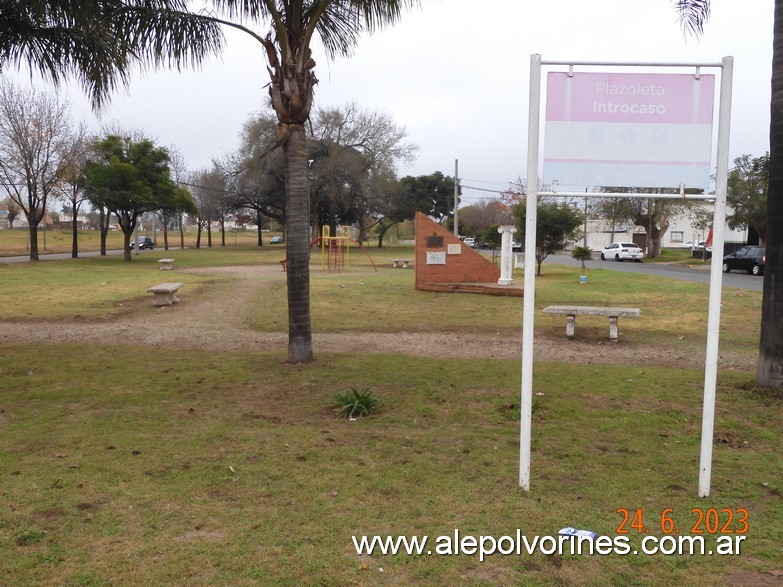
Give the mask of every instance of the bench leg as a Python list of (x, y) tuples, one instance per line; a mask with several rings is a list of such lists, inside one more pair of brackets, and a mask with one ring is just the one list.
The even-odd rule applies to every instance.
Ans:
[(609, 316), (610, 330), (610, 340), (613, 342), (618, 342), (618, 316)]
[(567, 315), (566, 334), (567, 338), (575, 338), (575, 315)]
[(154, 300), (154, 305), (159, 307), (172, 305), (180, 302), (180, 300), (176, 297), (175, 293), (167, 293), (156, 293)]

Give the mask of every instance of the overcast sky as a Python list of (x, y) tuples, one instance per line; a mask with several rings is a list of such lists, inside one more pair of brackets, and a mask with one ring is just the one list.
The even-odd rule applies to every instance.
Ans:
[[(730, 156), (765, 154), (768, 149), (773, 0), (712, 0), (712, 14), (702, 38), (686, 38), (678, 24), (672, 0), (547, 0), (543, 2), (512, 0), (422, 0), (422, 7), (404, 16), (398, 25), (361, 40), (352, 57), (330, 62), (316, 50), (316, 106), (338, 106), (352, 101), (367, 110), (387, 112), (408, 134), (408, 140), (420, 146), (417, 161), (398, 170), (399, 174), (454, 173), (454, 160), (459, 158), (459, 174), (465, 185), (463, 201), (494, 196), (466, 186), (498, 191), (526, 173), (527, 129), (530, 54), (537, 53), (549, 61), (718, 62), (725, 56), (734, 56), (734, 84)], [(236, 148), (242, 123), (265, 102), (268, 77), (260, 45), (242, 33), (227, 32), (227, 48), (222, 58), (214, 58), (198, 72), (161, 72), (138, 76), (127, 91), (119, 91), (98, 120), (78, 87), (67, 88), (75, 117), (93, 127), (116, 121), (125, 128), (139, 129), (163, 145), (177, 147), (192, 170), (209, 166), (211, 160)]]

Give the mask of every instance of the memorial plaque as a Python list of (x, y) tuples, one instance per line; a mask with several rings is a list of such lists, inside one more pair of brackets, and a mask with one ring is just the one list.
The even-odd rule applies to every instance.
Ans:
[(447, 249), (447, 253), (450, 255), (460, 255), (462, 251), (462, 246), (459, 244), (450, 243), (452, 244), (448, 244)]
[(446, 265), (446, 252), (426, 252), (426, 265)]
[(426, 237), (426, 248), (444, 248), (444, 237), (433, 234), (433, 235)]

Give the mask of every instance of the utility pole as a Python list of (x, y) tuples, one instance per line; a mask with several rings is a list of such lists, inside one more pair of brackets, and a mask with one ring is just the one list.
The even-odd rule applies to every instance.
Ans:
[(453, 226), (453, 233), (455, 237), (459, 237), (458, 220), (458, 195), (459, 191), (458, 174), (458, 159), (455, 159), (454, 187), (454, 203)]
[[(587, 247), (587, 237), (588, 221), (587, 223), (588, 215), (588, 198), (589, 197), (585, 196), (584, 207), (584, 230), (583, 247)], [(585, 192), (587, 193), (588, 188), (585, 188)]]

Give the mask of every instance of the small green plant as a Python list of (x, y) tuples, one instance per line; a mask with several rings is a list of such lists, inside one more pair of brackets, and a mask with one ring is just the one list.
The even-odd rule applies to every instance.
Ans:
[(376, 396), (367, 388), (361, 389), (352, 388), (350, 392), (336, 394), (334, 400), (334, 407), (337, 408), (337, 414), (343, 416), (353, 419), (363, 416), (369, 416), (377, 409), (380, 399)]
[(592, 260), (592, 252), (590, 248), (585, 246), (578, 246), (573, 249), (571, 257), (581, 262), (581, 268), (583, 275), (586, 269), (585, 262)]
[(26, 546), (38, 543), (44, 538), (44, 532), (35, 528), (31, 528), (23, 531), (16, 534), (14, 540), (17, 546)]

